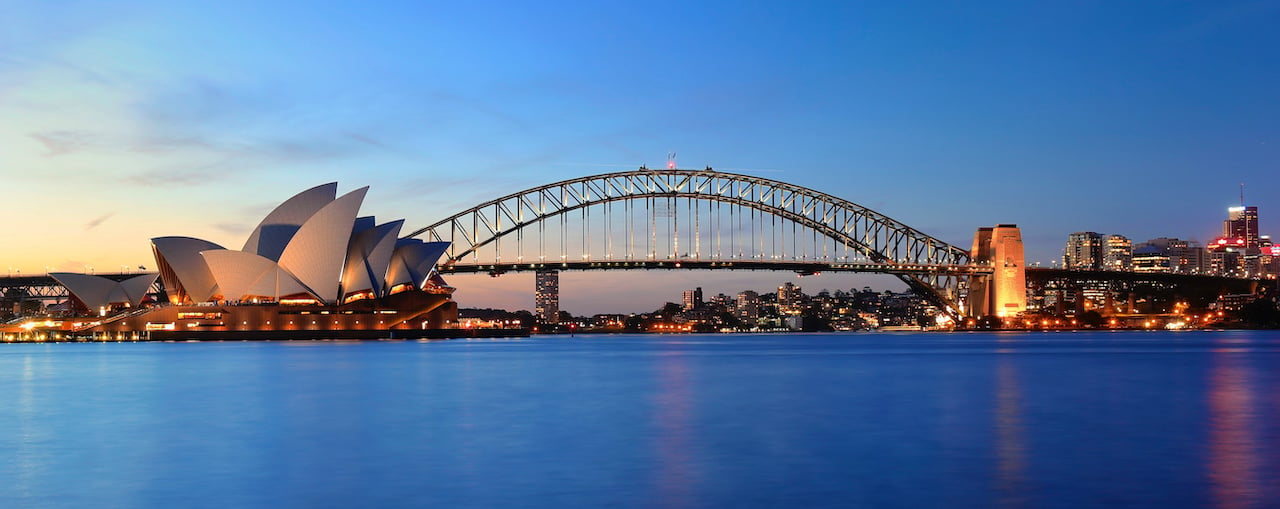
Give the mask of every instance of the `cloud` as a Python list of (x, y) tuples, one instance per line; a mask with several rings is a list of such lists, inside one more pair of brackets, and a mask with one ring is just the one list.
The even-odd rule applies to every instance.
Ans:
[(371, 137), (360, 134), (347, 132), (343, 134), (348, 138), (375, 147), (383, 149), (390, 149), (390, 147), (384, 143)]
[(218, 223), (213, 225), (214, 228), (226, 233), (236, 235), (241, 235), (249, 233), (250, 229), (245, 224), (237, 223)]
[(115, 215), (115, 212), (110, 212), (88, 222), (85, 226), (85, 230), (89, 230), (93, 229), (97, 227), (110, 218)]
[(47, 151), (45, 155), (49, 158), (81, 151), (91, 148), (97, 143), (97, 137), (90, 133), (82, 131), (59, 130), (34, 133), (30, 133), (29, 136), (42, 144)]

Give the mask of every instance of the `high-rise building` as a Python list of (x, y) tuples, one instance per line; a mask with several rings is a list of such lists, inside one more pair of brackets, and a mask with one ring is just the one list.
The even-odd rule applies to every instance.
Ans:
[(778, 288), (777, 297), (778, 306), (780, 313), (796, 315), (802, 313), (803, 296), (802, 289), (790, 282), (787, 282)]
[(1144, 243), (1138, 248), (1133, 251), (1132, 260), (1133, 266), (1132, 271), (1140, 273), (1167, 273), (1172, 271), (1172, 257), (1167, 249), (1162, 249), (1160, 246), (1149, 243)]
[[(1203, 248), (1189, 241), (1176, 238), (1161, 237), (1148, 240), (1134, 246), (1133, 264), (1135, 272), (1170, 272), (1194, 274), (1203, 272), (1206, 258)], [(1143, 258), (1139, 264), (1139, 255), (1140, 250)]]
[(1095, 232), (1076, 232), (1069, 235), (1064, 251), (1063, 262), (1063, 267), (1067, 269), (1082, 270), (1099, 270), (1103, 264), (1103, 245), (1102, 236)]
[(535, 273), (535, 314), (540, 321), (544, 323), (554, 324), (559, 323), (559, 309), (558, 305), (559, 287), (558, 271), (552, 270), (540, 270)]
[(1223, 222), (1223, 237), (1227, 239), (1244, 239), (1244, 249), (1251, 250), (1259, 247), (1260, 236), (1258, 226), (1258, 212), (1256, 206), (1237, 206), (1228, 208), (1228, 219)]
[(1178, 273), (1197, 274), (1208, 272), (1209, 266), (1209, 257), (1207, 249), (1197, 243), (1192, 242), (1180, 247), (1174, 260), (1173, 270)]
[(1105, 242), (1104, 263), (1105, 270), (1120, 271), (1128, 271), (1132, 269), (1133, 246), (1131, 240), (1123, 236), (1114, 234), (1106, 236)]
[(697, 287), (695, 290), (687, 290), (682, 293), (682, 297), (683, 309), (686, 311), (697, 309), (701, 307), (703, 302), (703, 293), (701, 288)]
[(1231, 276), (1237, 276), (1242, 274), (1244, 270), (1243, 263), (1245, 259), (1240, 252), (1232, 249), (1217, 249), (1210, 251), (1210, 257), (1209, 261), (1211, 273), (1216, 275)]
[(758, 293), (754, 291), (744, 291), (737, 294), (736, 310), (738, 318), (745, 321), (755, 321), (759, 316), (760, 297)]

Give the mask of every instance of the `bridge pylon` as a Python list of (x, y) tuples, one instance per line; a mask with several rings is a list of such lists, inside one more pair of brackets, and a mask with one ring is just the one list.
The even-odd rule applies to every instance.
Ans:
[(970, 317), (994, 316), (1003, 317), (1015, 317), (1025, 312), (1027, 306), (1025, 261), (1023, 245), (1019, 228), (1013, 224), (1000, 224), (994, 227), (982, 227), (975, 232), (971, 263), (991, 266), (993, 270), (988, 274), (975, 274), (970, 280), (967, 311)]

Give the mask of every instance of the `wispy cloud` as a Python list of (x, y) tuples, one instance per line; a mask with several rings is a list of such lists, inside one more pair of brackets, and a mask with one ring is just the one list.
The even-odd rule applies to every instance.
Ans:
[(374, 147), (384, 149), (391, 149), (388, 145), (378, 140), (366, 135), (348, 132), (343, 134), (348, 138), (368, 145)]
[(85, 224), (85, 230), (89, 230), (93, 229), (97, 227), (110, 218), (115, 215), (115, 212), (109, 212), (90, 221)]
[(97, 144), (97, 137), (90, 133), (81, 131), (59, 130), (34, 133), (28, 135), (43, 145), (46, 150), (45, 156), (55, 157), (85, 150)]
[(214, 228), (226, 233), (236, 235), (248, 234), (251, 228), (245, 224), (239, 223), (218, 223), (213, 225)]

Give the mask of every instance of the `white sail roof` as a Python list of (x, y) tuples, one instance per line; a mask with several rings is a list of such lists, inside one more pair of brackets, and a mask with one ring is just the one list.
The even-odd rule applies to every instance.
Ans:
[(266, 297), (278, 300), (282, 296), (310, 293), (296, 278), (270, 259), (252, 253), (230, 250), (214, 250), (201, 253), (218, 282), (221, 295), (224, 300), (235, 301), (258, 297)]
[(432, 269), (449, 246), (450, 242), (424, 242), (418, 239), (401, 239), (393, 253), (390, 265), (386, 273), (386, 283), (387, 289), (402, 284), (410, 283), (417, 287), (421, 288)]
[(160, 237), (153, 240), (153, 247), (172, 302), (203, 302), (216, 298), (235, 300), (256, 297), (280, 298), (304, 293), (326, 304), (332, 304), (352, 293), (369, 291), (378, 296), (385, 296), (389, 287), (406, 282), (420, 288), (450, 243), (397, 238), (403, 226), (403, 219), (378, 225), (373, 216), (357, 217), (368, 190), (365, 186), (335, 199), (337, 183), (328, 183), (297, 194), (272, 211), (251, 234), (243, 251), (228, 250), (209, 242), (188, 237)]
[(160, 274), (156, 273), (144, 274), (119, 282), (101, 276), (73, 273), (50, 273), (49, 275), (61, 284), (87, 307), (92, 311), (115, 304), (125, 303), (137, 307), (145, 297), (148, 290)]
[(341, 297), (338, 293), (348, 246), (357, 213), (368, 190), (367, 186), (346, 194), (321, 208), (301, 226), (280, 255), (279, 264), (295, 276), (306, 287), (324, 302), (332, 304)]
[(352, 236), (342, 277), (342, 295), (345, 296), (356, 292), (371, 291), (376, 295), (383, 295), (383, 279), (390, 261), (403, 220), (397, 220), (369, 229), (359, 230)]
[(216, 292), (216, 281), (200, 254), (203, 251), (225, 249), (214, 243), (197, 238), (172, 236), (152, 238), (153, 250), (160, 265), (166, 292), (173, 303), (182, 303), (184, 294), (192, 302), (203, 302), (209, 300)]
[(287, 245), (305, 222), (324, 207), (335, 200), (337, 183), (333, 182), (311, 188), (292, 197), (274, 209), (253, 231), (241, 251), (257, 254), (278, 262)]

